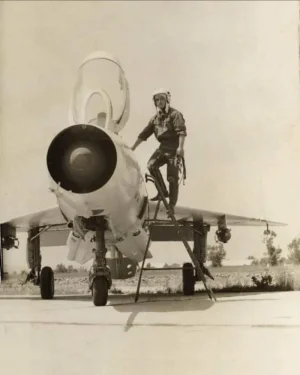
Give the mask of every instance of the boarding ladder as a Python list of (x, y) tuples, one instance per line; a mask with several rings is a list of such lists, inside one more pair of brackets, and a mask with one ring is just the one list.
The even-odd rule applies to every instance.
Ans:
[(167, 201), (164, 195), (161, 187), (159, 183), (158, 184), (158, 179), (153, 176), (146, 174), (146, 182), (149, 181), (155, 185), (157, 190), (159, 194), (159, 199), (157, 203), (154, 215), (149, 228), (149, 236), (145, 251), (139, 276), (135, 299), (135, 304), (138, 300), (139, 296), (142, 277), (142, 274), (145, 269), (144, 267), (146, 259), (150, 245), (151, 239), (151, 231), (153, 227), (157, 221), (157, 217), (161, 203), (162, 201), (167, 211), (168, 216), (171, 220), (173, 225), (176, 229), (179, 236), (183, 244), (189, 255), (197, 273), (197, 280), (202, 281), (208, 295), (210, 299), (216, 301), (216, 297), (211, 289), (206, 283), (205, 276), (197, 259), (192, 251), (188, 242), (185, 237), (175, 216), (173, 211)]

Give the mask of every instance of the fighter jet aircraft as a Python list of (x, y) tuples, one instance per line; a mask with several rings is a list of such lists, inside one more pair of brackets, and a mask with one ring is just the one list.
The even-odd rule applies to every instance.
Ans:
[[(177, 228), (173, 224), (164, 205), (160, 205), (156, 213), (156, 220), (152, 220), (158, 203), (148, 200), (146, 181), (134, 152), (121, 138), (120, 133), (129, 119), (129, 86), (123, 69), (117, 58), (106, 52), (98, 51), (88, 56), (79, 66), (77, 80), (72, 96), (69, 112), (69, 124), (52, 139), (48, 148), (45, 166), (49, 173), (50, 189), (56, 197), (56, 206), (20, 217), (9, 217), (1, 222), (1, 261), (4, 251), (18, 246), (17, 232), (28, 232), (27, 249), (27, 260), (30, 270), (27, 279), (39, 286), (42, 299), (52, 299), (54, 295), (54, 272), (49, 266), (42, 267), (40, 246), (68, 245), (69, 250), (68, 259), (83, 264), (94, 258), (93, 264), (89, 273), (89, 287), (92, 293), (92, 299), (95, 306), (104, 306), (107, 302), (109, 290), (112, 284), (112, 279), (123, 279), (135, 276), (138, 263), (153, 256), (148, 249), (152, 241), (182, 241)], [(175, 206), (176, 220), (186, 241), (194, 240), (193, 255), (205, 270), (207, 234), (211, 226), (216, 226), (216, 240), (225, 243), (232, 237), (228, 226), (277, 226), (285, 224), (270, 221), (208, 211), (195, 207)], [(117, 111), (112, 99), (113, 93), (109, 93), (100, 86), (87, 91), (83, 88), (83, 71), (89, 64), (100, 60), (111, 64), (118, 70), (118, 81), (121, 94), (120, 105)], [(104, 106), (93, 119), (88, 117), (88, 107), (93, 96), (99, 96)], [(184, 294), (193, 294), (196, 278), (183, 273)], [(1, 267), (3, 277), (3, 261)]]

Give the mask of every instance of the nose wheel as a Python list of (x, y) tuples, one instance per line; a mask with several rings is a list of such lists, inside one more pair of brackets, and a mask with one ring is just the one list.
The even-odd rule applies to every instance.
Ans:
[(92, 299), (94, 306), (104, 306), (107, 304), (108, 296), (108, 291), (112, 284), (112, 279), (111, 275), (110, 270), (107, 266), (106, 258), (106, 254), (107, 250), (105, 244), (105, 222), (104, 218), (100, 216), (97, 219), (95, 230), (95, 248), (93, 251), (95, 256), (93, 264), (89, 273), (89, 287), (92, 293)]
[(53, 299), (54, 295), (54, 275), (53, 271), (51, 267), (46, 266), (42, 268), (40, 276), (40, 288), (41, 298), (44, 299), (48, 300), (49, 299)]
[(108, 296), (108, 285), (107, 278), (103, 276), (96, 276), (94, 280), (93, 279), (92, 290), (92, 296), (93, 304), (96, 306), (105, 306), (107, 302)]

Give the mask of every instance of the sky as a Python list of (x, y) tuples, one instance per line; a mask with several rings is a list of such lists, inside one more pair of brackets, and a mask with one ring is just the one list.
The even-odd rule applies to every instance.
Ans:
[[(181, 186), (178, 204), (233, 214), (265, 218), (287, 223), (287, 227), (277, 229), (276, 243), (285, 250), (289, 242), (300, 233), (298, 218), (300, 207), (299, 193), (300, 187), (299, 164), (300, 160), (298, 2), (261, 1), (257, 2), (173, 1), (53, 2), (11, 2), (1, 2), (0, 43), (1, 115), (0, 140), (0, 163), (1, 175), (0, 198), (0, 219), (21, 215), (55, 205), (55, 199), (48, 189), (48, 177), (45, 160), (48, 146), (55, 135), (68, 124), (68, 108), (79, 63), (90, 53), (96, 50), (106, 50), (117, 56), (121, 62), (129, 83), (131, 99), (131, 112), (128, 124), (122, 133), (122, 138), (131, 146), (154, 112), (151, 94), (158, 87), (167, 87), (172, 93), (172, 106), (181, 111), (185, 117), (188, 134), (185, 144), (187, 178), (185, 186)], [(225, 246), (228, 260), (244, 262), (248, 255), (262, 256), (265, 249), (262, 243), (262, 233), (265, 228), (232, 228), (232, 240)], [(179, 262), (188, 258), (182, 245), (173, 243), (157, 244), (153, 245), (154, 262)], [(24, 236), (20, 236), (21, 248), (5, 253), (5, 262), (8, 268), (26, 268)], [(135, 151), (143, 169), (157, 145), (155, 139), (150, 139)], [(66, 248), (43, 249), (44, 261), (53, 264), (65, 262)], [(208, 240), (213, 245), (215, 228), (211, 228)]]

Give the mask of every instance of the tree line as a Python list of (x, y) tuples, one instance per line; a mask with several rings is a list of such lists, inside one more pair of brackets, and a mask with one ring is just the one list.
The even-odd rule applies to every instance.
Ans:
[[(275, 231), (265, 230), (263, 234), (264, 234), (263, 241), (266, 247), (266, 251), (261, 258), (257, 258), (251, 255), (247, 257), (247, 260), (251, 260), (251, 265), (258, 266), (258, 265), (265, 266), (274, 266), (286, 264), (293, 264), (297, 265), (300, 264), (300, 238), (294, 238), (288, 246), (288, 254), (287, 258), (282, 256), (283, 249), (275, 245), (275, 239), (277, 235)], [(211, 267), (222, 267), (227, 254), (224, 248), (224, 244), (219, 242), (214, 245), (207, 245), (207, 260), (211, 263)], [(177, 264), (173, 264), (169, 265), (166, 262), (163, 268), (170, 268), (181, 267)], [(153, 268), (149, 262), (146, 267), (149, 268)]]
[(290, 244), (288, 244), (288, 254), (287, 258), (282, 256), (283, 249), (273, 243), (277, 235), (275, 231), (264, 231), (264, 236), (263, 241), (266, 246), (266, 251), (261, 258), (257, 258), (253, 256), (248, 256), (247, 260), (251, 260), (251, 265), (275, 266), (279, 265), (288, 264), (293, 264), (297, 265), (300, 264), (300, 238), (294, 238)]
[[(258, 266), (258, 265), (267, 266), (274, 266), (288, 264), (300, 265), (300, 238), (294, 238), (290, 244), (288, 244), (288, 256), (286, 257), (282, 256), (283, 249), (276, 245), (275, 244), (275, 239), (277, 235), (275, 231), (265, 230), (263, 234), (263, 242), (266, 246), (266, 250), (261, 258), (257, 258), (251, 255), (247, 257), (247, 260), (251, 260), (251, 265)], [(212, 246), (208, 246), (208, 258), (211, 262), (211, 267), (221, 267), (226, 256), (226, 252), (222, 243)]]
[[(258, 265), (265, 266), (275, 266), (289, 263), (292, 264), (300, 264), (300, 238), (294, 238), (288, 246), (288, 254), (287, 258), (282, 256), (283, 251), (280, 247), (275, 245), (275, 239), (277, 235), (275, 231), (264, 230), (263, 242), (266, 247), (266, 251), (261, 258), (257, 258), (251, 255), (246, 258), (251, 261), (251, 265), (258, 266)], [(207, 245), (207, 260), (211, 263), (211, 267), (222, 267), (222, 266), (227, 254), (224, 248), (224, 244), (219, 242), (214, 245)], [(55, 273), (58, 273), (88, 272), (83, 266), (77, 269), (70, 265), (67, 267), (63, 264), (58, 264), (55, 269)], [(178, 268), (182, 266), (174, 262), (171, 264), (165, 263), (162, 268)], [(145, 268), (154, 268), (149, 261)]]

